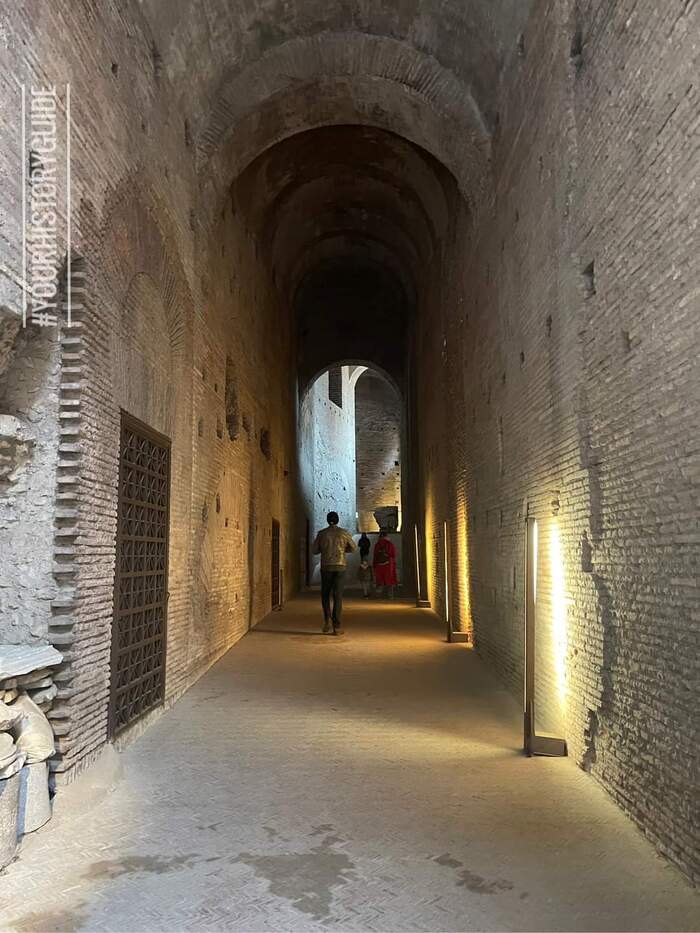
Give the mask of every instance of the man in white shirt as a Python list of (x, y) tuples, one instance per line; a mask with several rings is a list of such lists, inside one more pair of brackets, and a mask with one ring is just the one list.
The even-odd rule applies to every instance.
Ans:
[[(346, 566), (346, 553), (356, 550), (357, 546), (349, 532), (339, 526), (339, 516), (334, 510), (327, 514), (328, 527), (318, 533), (312, 547), (312, 552), (321, 556), (321, 598), (324, 616), (323, 633), (329, 633), (332, 627), (334, 636), (342, 634), (340, 626), (342, 611), (342, 603)], [(331, 610), (331, 595), (334, 599)]]

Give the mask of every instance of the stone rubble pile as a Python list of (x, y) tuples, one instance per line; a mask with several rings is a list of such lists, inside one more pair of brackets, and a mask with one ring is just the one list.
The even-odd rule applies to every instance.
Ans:
[(57, 690), (51, 670), (62, 661), (62, 655), (52, 646), (0, 646), (0, 870), (14, 857), (19, 837), (40, 827), (51, 817), (49, 797), (47, 760), (54, 753), (54, 733), (46, 715), (51, 709)]

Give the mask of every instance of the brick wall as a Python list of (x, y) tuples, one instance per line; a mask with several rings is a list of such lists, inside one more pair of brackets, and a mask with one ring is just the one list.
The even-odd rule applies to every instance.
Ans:
[[(338, 512), (341, 525), (352, 533), (356, 532), (356, 486), (354, 381), (350, 380), (349, 366), (342, 366), (343, 407), (339, 407), (329, 397), (328, 372), (322, 374), (307, 391), (300, 406), (299, 427), (299, 453), (301, 468), (301, 477), (306, 516), (309, 521), (311, 542), (319, 530), (326, 527), (326, 514), (332, 510)], [(311, 582), (318, 582), (320, 563), (318, 557), (312, 556)]]
[(358, 531), (378, 531), (379, 527), (373, 515), (374, 510), (383, 506), (397, 506), (401, 511), (401, 404), (397, 393), (385, 379), (369, 369), (359, 377), (355, 389), (356, 435), (356, 459)]
[[(282, 566), (287, 594), (298, 580), (297, 505), (294, 432), (294, 342), (287, 315), (281, 315), (267, 270), (257, 260), (257, 247), (229, 199), (213, 208), (218, 223), (205, 232), (198, 229), (195, 153), (154, 38), (136, 4), (104, 5), (87, 19), (78, 7), (57, 6), (30, 20), (18, 9), (3, 22), (3, 54), (12, 56), (1, 91), (8, 113), (20, 103), (13, 75), (30, 85), (71, 83), (73, 110), (73, 251), (85, 271), (84, 312), (76, 314), (73, 328), (61, 327), (41, 341), (32, 333), (19, 337), (3, 394), (3, 410), (35, 417), (33, 458), (8, 523), (14, 525), (18, 567), (25, 567), (33, 550), (36, 581), (26, 572), (3, 605), (3, 638), (52, 640), (64, 652), (65, 662), (58, 675), (59, 699), (52, 712), (59, 740), (52, 768), (67, 777), (91, 758), (106, 741), (115, 548), (118, 435), (121, 408), (172, 439), (172, 466), (166, 702), (172, 702), (204, 669), (271, 608), (271, 524), (275, 517), (282, 527)], [(22, 198), (9, 186), (4, 193), (7, 268), (17, 270)], [(226, 357), (234, 359), (243, 426), (235, 440), (226, 431)], [(2, 301), (15, 315), (21, 298), (17, 278), (0, 275)], [(14, 143), (2, 150), (5, 177), (21, 177), (21, 156)]]
[[(691, 218), (699, 203), (692, 167), (698, 159), (697, 8), (637, 2), (565, 4), (537, 2), (518, 49), (512, 49), (503, 77), (493, 149), (493, 204), (475, 223), (459, 211), (443, 257), (443, 294), (426, 307), (417, 350), (423, 489), (431, 597), (443, 612), (444, 578), (440, 524), (448, 520), (454, 613), (517, 696), (522, 696), (523, 660), (525, 515), (539, 522), (536, 687), (539, 729), (566, 735), (572, 757), (595, 776), (665, 853), (691, 874), (699, 871), (693, 849), (691, 684), (697, 677), (696, 658), (690, 646), (695, 600), (698, 497), (694, 418), (699, 386), (689, 361), (698, 356), (698, 334), (689, 322), (697, 310), (698, 271)], [(458, 596), (465, 569), (470, 584), (467, 600)]]

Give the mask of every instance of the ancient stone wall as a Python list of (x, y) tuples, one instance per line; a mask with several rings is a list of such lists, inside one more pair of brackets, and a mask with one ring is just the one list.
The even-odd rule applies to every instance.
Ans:
[(401, 511), (401, 424), (402, 416), (400, 399), (394, 388), (383, 378), (369, 369), (359, 377), (355, 387), (356, 459), (358, 530), (367, 532), (380, 530), (373, 513), (376, 508), (387, 506), (397, 506)]
[[(342, 408), (329, 398), (328, 373), (322, 374), (307, 391), (300, 406), (299, 425), (299, 442), (301, 478), (306, 515), (309, 522), (309, 537), (312, 542), (318, 531), (326, 526), (326, 514), (332, 510), (338, 513), (341, 525), (354, 534), (356, 530), (356, 470), (354, 380), (350, 379), (349, 366), (342, 366)], [(319, 581), (319, 558), (312, 555), (310, 581)]]
[[(3, 353), (9, 366), (1, 410), (26, 422), (30, 460), (16, 473), (11, 514), (0, 502), (3, 529), (13, 536), (20, 561), (16, 578), (3, 565), (3, 639), (48, 640), (59, 646), (66, 660), (56, 676), (60, 694), (51, 713), (59, 741), (53, 770), (69, 775), (88, 761), (106, 742), (115, 554), (117, 476), (120, 410), (128, 412), (172, 440), (166, 703), (175, 699), (206, 667), (271, 608), (271, 519), (280, 520), (285, 588), (289, 594), (298, 579), (297, 500), (295, 472), (293, 334), (279, 313), (266, 270), (256, 262), (257, 248), (229, 201), (206, 210), (221, 220), (205, 233), (197, 225), (198, 190), (192, 132), (177, 105), (159, 46), (136, 5), (104, 6), (87, 20), (77, 7), (54, 6), (31, 22), (18, 10), (3, 23), (3, 54), (12, 54), (2, 91), (4, 105), (20, 107), (14, 76), (29, 85), (71, 83), (73, 133), (72, 174), (74, 264), (81, 272), (81, 305), (70, 328), (62, 326), (47, 335), (3, 333)], [(22, 198), (4, 191), (7, 244), (0, 293), (14, 324), (21, 299), (19, 287)], [(4, 177), (21, 178), (21, 157), (14, 141), (2, 150)], [(239, 430), (228, 433), (227, 359), (239, 406)], [(22, 438), (15, 431), (9, 442), (18, 461)], [(29, 533), (35, 558), (29, 571)], [(58, 108), (65, 117), (65, 89)]]
[(0, 586), (0, 644), (39, 644), (47, 640), (56, 583), (53, 578), (54, 548), (52, 539), (54, 510), (56, 503), (56, 468), (58, 440), (58, 408), (59, 352), (57, 334), (51, 330), (30, 327), (14, 338), (12, 355), (7, 357), (8, 367), (0, 376), (0, 552), (2, 563)]
[[(419, 330), (417, 353), (428, 562), (432, 601), (444, 612), (443, 521), (447, 521), (453, 624), (473, 631), (476, 646), (520, 698), (523, 684), (525, 518), (538, 519), (536, 697), (539, 730), (565, 734), (572, 757), (598, 778), (657, 845), (688, 872), (697, 872), (692, 840), (692, 721), (689, 689), (696, 663), (690, 646), (697, 544), (692, 526), (698, 507), (692, 420), (699, 384), (687, 366), (699, 354), (689, 321), (697, 301), (697, 263), (693, 261), (691, 217), (699, 202), (691, 171), (698, 158), (697, 111), (697, 10), (644, 3), (567, 5), (541, 0), (506, 65), (493, 143), (493, 208), (487, 217), (456, 216), (452, 242), (446, 246), (441, 313), (433, 300)], [(464, 573), (470, 581), (467, 599), (457, 598)]]

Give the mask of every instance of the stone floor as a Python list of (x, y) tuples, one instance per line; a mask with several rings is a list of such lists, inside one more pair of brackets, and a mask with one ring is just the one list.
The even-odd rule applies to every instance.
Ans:
[(659, 857), (593, 781), (566, 760), (526, 759), (520, 754), (520, 711), (476, 655), (464, 645), (446, 645), (433, 615), (404, 605), (349, 601), (345, 637), (321, 636), (316, 605), (302, 598), (260, 624), (122, 755), (125, 775), (112, 792), (91, 808), (79, 781), (64, 793), (64, 802), (53, 822), (25, 842), (20, 857), (0, 878), (0, 925), (4, 930), (173, 931), (264, 931), (697, 930), (697, 899), (680, 875)]

